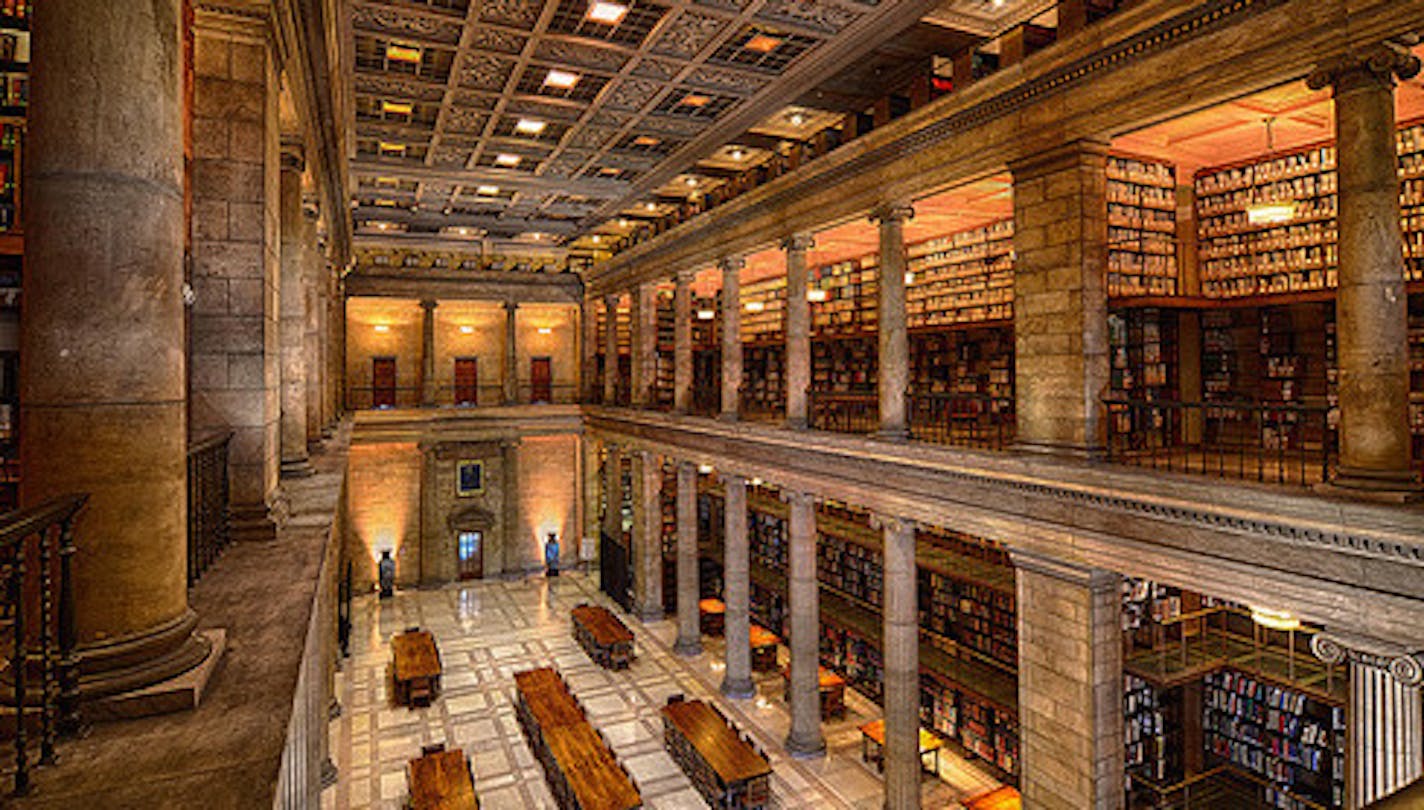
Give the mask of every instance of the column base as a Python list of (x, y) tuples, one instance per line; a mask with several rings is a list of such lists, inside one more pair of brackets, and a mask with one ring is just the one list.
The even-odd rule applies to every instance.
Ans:
[(218, 630), (213, 637), (196, 633), (197, 614), (189, 609), (174, 619), (140, 632), (80, 645), (76, 651), (79, 669), (78, 692), (80, 700), (87, 704), (112, 696), (144, 690), (189, 672), (210, 656), (216, 643), (220, 653), (225, 643), (225, 632)]
[(739, 421), (739, 414), (736, 412), (723, 411), (718, 414), (717, 419), (724, 422), (735, 422)]
[(320, 786), (323, 790), (337, 784), (339, 775), (338, 769), (329, 756), (323, 759), (320, 768)]
[(1321, 494), (1338, 495), (1387, 503), (1410, 503), (1424, 500), (1424, 490), (1411, 470), (1380, 471), (1340, 466), (1331, 480), (1316, 485), (1315, 490)]
[(802, 759), (812, 759), (822, 757), (827, 753), (824, 738), (820, 733), (813, 735), (798, 735), (793, 731), (787, 738), (784, 745), (785, 749), (793, 758)]
[(1085, 445), (1022, 440), (1014, 442), (1011, 449), (1015, 451), (1070, 458), (1090, 460), (1103, 460), (1106, 456), (1106, 447), (1099, 445)]
[(694, 657), (702, 653), (702, 647), (699, 639), (686, 639), (679, 637), (675, 642), (673, 650), (675, 654), (685, 657)]
[(308, 477), (315, 474), (316, 470), (312, 465), (309, 458), (303, 456), (303, 458), (286, 461), (281, 462), (280, 475), (283, 478), (301, 478)]
[(792, 430), (806, 430), (809, 426), (808, 420), (803, 417), (788, 417), (783, 424), (784, 428)]
[[(197, 659), (175, 674), (141, 686), (136, 686), (89, 701), (83, 705), (82, 711), (86, 721), (101, 721), (134, 718), (192, 710), (199, 705), (210, 681), (220, 665), (226, 645), (226, 630), (218, 628), (192, 634), (183, 644), (183, 648), (168, 656), (173, 661), (185, 661), (195, 652)], [(94, 679), (80, 678), (81, 698), (87, 688), (95, 688), (96, 683), (122, 683), (121, 673), (104, 673), (105, 677)], [(142, 669), (154, 672), (165, 670), (164, 661), (152, 661)]]
[(284, 498), (275, 500), (273, 505), (234, 505), (230, 508), (229, 533), (231, 538), (238, 541), (267, 542), (276, 540), (279, 525), (285, 522), (286, 505)]
[(637, 609), (637, 617), (645, 624), (662, 621), (665, 617), (664, 610), (660, 607), (641, 607)]
[(902, 427), (895, 427), (891, 428), (881, 428), (874, 434), (877, 439), (890, 442), (901, 443), (908, 441), (909, 436), (907, 428)]
[(750, 699), (756, 695), (755, 685), (750, 677), (735, 679), (729, 677), (724, 679), (720, 687), (720, 692), (729, 699), (740, 700)]

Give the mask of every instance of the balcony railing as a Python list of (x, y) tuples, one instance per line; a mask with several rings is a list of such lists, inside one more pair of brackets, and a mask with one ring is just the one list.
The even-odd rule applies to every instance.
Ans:
[(1108, 415), (1108, 461), (1162, 470), (1273, 483), (1308, 486), (1329, 479), (1338, 458), (1338, 438), (1330, 407), (1242, 402), (1186, 402), (1130, 400), (1111, 398), (1104, 400)]
[(857, 392), (825, 392), (812, 390), (808, 397), (808, 420), (812, 428), (836, 432), (863, 434), (874, 433), (879, 427), (878, 395), (875, 391)]
[(1015, 438), (1015, 404), (1013, 399), (974, 393), (910, 393), (907, 398), (910, 437), (917, 440), (946, 445), (992, 449), (1002, 449), (1011, 445)]
[[(39, 765), (56, 763), (56, 737), (73, 735), (79, 730), (77, 641), (71, 564), (75, 550), (73, 528), (76, 516), (88, 497), (81, 495), (63, 496), (33, 508), (7, 513), (0, 521), (0, 583), (5, 587), (0, 602), (0, 686), (12, 712), (15, 758), (13, 795), (23, 795), (30, 790), (30, 735), (38, 723)], [(38, 677), (38, 690), (31, 682)]]
[(701, 383), (694, 382), (691, 392), (690, 412), (695, 415), (708, 416), (715, 416), (720, 412), (721, 404), (721, 390), (720, 381), (709, 383), (705, 382)]
[(187, 493), (188, 515), (187, 539), (188, 583), (191, 587), (218, 556), (229, 541), (229, 488), (228, 465), (229, 445), (233, 435), (231, 431), (210, 436), (189, 445), (187, 459)]
[[(346, 393), (346, 406), (348, 410), (399, 409), (427, 407), (480, 407), (505, 405), (505, 391), (503, 385), (482, 385), (477, 387), (455, 386), (437, 386), (434, 392), (434, 402), (428, 406), (424, 402), (423, 388), (416, 386), (385, 388), (362, 386), (349, 386)], [(565, 383), (535, 386), (526, 380), (518, 385), (516, 404), (573, 404), (579, 401), (578, 385)]]
[(742, 420), (774, 423), (783, 421), (786, 413), (785, 397), (780, 394), (770, 397), (743, 388), (740, 392), (739, 415)]

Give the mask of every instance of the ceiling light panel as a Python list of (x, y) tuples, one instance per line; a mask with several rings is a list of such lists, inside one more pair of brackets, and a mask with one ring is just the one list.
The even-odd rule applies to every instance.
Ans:
[(799, 57), (821, 42), (812, 37), (784, 32), (757, 26), (748, 26), (730, 39), (715, 51), (708, 61), (753, 68), (770, 73), (780, 73)]
[(637, 0), (560, 0), (549, 26), (550, 31), (604, 41), (636, 48), (642, 44), (657, 23), (667, 11), (667, 7), (656, 3)]
[(606, 76), (584, 70), (577, 70), (567, 67), (544, 64), (530, 64), (522, 71), (515, 92), (525, 95), (588, 102), (593, 101), (609, 80)]
[(674, 90), (660, 101), (655, 109), (655, 113), (698, 120), (714, 120), (739, 101), (735, 98), (702, 91)]

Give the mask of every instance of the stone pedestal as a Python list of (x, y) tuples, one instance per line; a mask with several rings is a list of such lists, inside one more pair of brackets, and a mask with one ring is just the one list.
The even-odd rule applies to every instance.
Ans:
[(281, 158), (279, 207), (280, 219), (281, 277), (280, 300), (281, 390), (281, 419), (280, 423), (281, 473), (282, 477), (306, 477), (315, 472), (309, 460), (307, 438), (308, 391), (306, 378), (308, 372), (304, 338), (306, 314), (304, 280), (306, 265), (305, 227), (302, 209), (302, 177), (305, 167), (302, 150), (299, 144), (285, 144)]
[(519, 372), (518, 366), (517, 323), (518, 304), (512, 301), (504, 303), (505, 313), (505, 350), (503, 368), (503, 394), (504, 404), (509, 405), (517, 404), (519, 400), (518, 385)]
[(786, 253), (787, 283), (786, 328), (786, 400), (786, 426), (792, 429), (806, 429), (808, 422), (808, 393), (811, 377), (810, 320), (808, 299), (809, 279), (807, 264), (807, 252), (815, 243), (809, 234), (800, 234), (785, 240), (782, 245)]
[(607, 406), (616, 404), (617, 385), (619, 376), (619, 356), (617, 326), (617, 313), (621, 295), (607, 295), (605, 299), (604, 367), (603, 380), (603, 404)]
[(660, 457), (646, 450), (633, 453), (632, 463), (633, 491), (633, 514), (632, 550), (634, 609), (644, 622), (653, 622), (663, 619), (663, 594), (661, 496), (662, 473)]
[(743, 360), (740, 327), (740, 271), (745, 265), (745, 259), (738, 257), (724, 259), (719, 262), (722, 283), (721, 298), (722, 333), (721, 338), (721, 399), (720, 418), (727, 421), (736, 421), (739, 415), (740, 397), (743, 375)]
[(27, 507), (69, 493), (88, 493), (89, 501), (77, 520), (72, 571), (80, 661), (80, 694), (87, 699), (148, 687), (193, 669), (210, 653), (211, 642), (194, 634), (196, 616), (188, 607), (186, 581), (186, 457), (184, 303), (183, 99), (181, 89), (181, 14), (177, 3), (117, 4), (103, 0), (36, 4), (25, 193), (26, 289), (22, 301), (20, 396), (25, 404), (22, 501)]
[(788, 539), (789, 543), (790, 669), (790, 703), (791, 725), (785, 745), (791, 755), (807, 758), (824, 755), (825, 741), (821, 728), (819, 685), (819, 595), (816, 570), (816, 533), (814, 500), (807, 494), (787, 491), (784, 496), (789, 506)]
[(678, 633), (673, 651), (684, 656), (694, 656), (701, 653), (700, 630), (700, 580), (697, 527), (697, 466), (689, 462), (681, 462), (677, 468), (676, 515), (677, 525), (677, 609)]
[(755, 687), (751, 677), (749, 590), (749, 541), (747, 529), (746, 478), (734, 475), (724, 475), (725, 500), (724, 563), (724, 635), (726, 643), (724, 679), (720, 691), (729, 698), (746, 699), (755, 696)]
[(1050, 810), (1080, 810), (1085, 807), (1118, 810), (1124, 806), (1121, 604), (1120, 576), (1100, 569), (1088, 569), (1044, 557), (1014, 552), (1019, 662), (1019, 713), (1021, 789), (1025, 806)]
[(876, 209), (870, 216), (879, 223), (880, 259), (878, 293), (878, 355), (877, 378), (880, 436), (892, 440), (905, 440), (908, 436), (907, 399), (909, 368), (905, 275), (908, 269), (904, 244), (904, 222), (913, 216), (913, 209), (907, 205), (887, 205)]
[(1338, 155), (1338, 290), (1336, 300), (1340, 456), (1333, 488), (1367, 494), (1413, 500), (1421, 495), (1411, 462), (1407, 304), (1400, 217), (1394, 105), (1395, 79), (1412, 77), (1420, 71), (1420, 60), (1404, 49), (1382, 44), (1324, 64), (1308, 78), (1311, 88), (1333, 87)]
[(692, 407), (693, 367), (692, 336), (693, 305), (691, 286), (693, 275), (689, 270), (676, 274), (674, 297), (674, 413), (687, 414)]
[[(280, 251), (278, 69), (270, 21), (239, 9), (226, 13), (220, 3), (203, 3), (194, 13), (194, 82), (192, 116), (192, 283), (195, 296), (190, 323), (189, 412), (193, 437), (232, 430), (229, 463), (232, 538), (243, 540), (273, 540), (288, 511), (279, 484), (281, 455), (281, 366), (280, 317), (281, 255)], [(97, 107), (70, 121), (93, 119)], [(127, 142), (121, 134), (110, 145)]]
[(917, 582), (915, 556), (915, 524), (911, 521), (895, 518), (876, 517), (883, 530), (884, 544), (884, 668), (885, 744), (884, 748), (885, 806), (888, 810), (912, 810), (920, 807), (919, 708), (920, 703), (917, 607)]
[(1097, 457), (1104, 451), (1105, 429), (1103, 399), (1109, 380), (1105, 274), (1107, 256), (1106, 185), (1106, 143), (1077, 142), (1011, 165), (1014, 187), (1016, 421), (1018, 445), (1023, 449), (1076, 456)]
[(1312, 637), (1311, 648), (1316, 656), (1330, 664), (1348, 664), (1350, 703), (1347, 712), (1347, 744), (1346, 807), (1350, 810), (1366, 807), (1424, 777), (1424, 715), (1421, 711), (1421, 684), (1424, 680), (1424, 665), (1418, 652), (1388, 642), (1336, 633), (1324, 633)]

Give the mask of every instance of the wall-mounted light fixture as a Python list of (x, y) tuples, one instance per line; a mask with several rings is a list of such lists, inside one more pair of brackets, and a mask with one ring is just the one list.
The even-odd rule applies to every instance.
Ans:
[(382, 333), (386, 333), (390, 331), (390, 326), (386, 324), (377, 324), (373, 326), (375, 332)]
[(1252, 621), (1261, 626), (1280, 631), (1291, 631), (1299, 629), (1301, 625), (1300, 620), (1288, 612), (1280, 610), (1252, 606), (1250, 609)]

